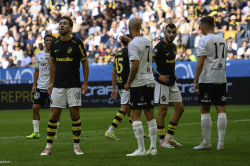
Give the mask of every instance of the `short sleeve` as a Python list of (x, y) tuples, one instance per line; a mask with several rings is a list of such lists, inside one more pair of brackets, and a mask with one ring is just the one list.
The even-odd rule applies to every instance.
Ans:
[(85, 48), (84, 47), (83, 42), (80, 41), (78, 44), (79, 50), (80, 54), (79, 52), (80, 57), (80, 61), (84, 62), (84, 60), (85, 62), (88, 58), (86, 54)]
[(202, 39), (199, 40), (198, 49), (198, 56), (207, 56), (206, 43), (207, 42)]
[(34, 68), (39, 69), (39, 65), (38, 60), (39, 52), (37, 55), (36, 53), (34, 64), (33, 63)]
[(137, 47), (133, 44), (129, 44), (128, 47), (128, 53), (130, 62), (132, 60), (139, 60), (140, 59)]
[(54, 53), (53, 44), (55, 43), (51, 43), (51, 47), (50, 56), (51, 59), (55, 59), (56, 58)]

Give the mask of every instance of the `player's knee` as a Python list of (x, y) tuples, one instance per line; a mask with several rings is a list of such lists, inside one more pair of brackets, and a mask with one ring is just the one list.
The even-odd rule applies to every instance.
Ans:
[(179, 108), (179, 113), (182, 114), (185, 110), (184, 106), (183, 106)]
[(60, 113), (55, 112), (51, 112), (50, 120), (57, 121), (59, 121), (60, 117)]
[(37, 105), (33, 105), (32, 110), (33, 108), (33, 113), (39, 113), (39, 111), (40, 107)]
[(159, 110), (158, 115), (161, 117), (165, 117), (167, 114), (168, 109), (167, 108), (163, 108), (165, 109)]

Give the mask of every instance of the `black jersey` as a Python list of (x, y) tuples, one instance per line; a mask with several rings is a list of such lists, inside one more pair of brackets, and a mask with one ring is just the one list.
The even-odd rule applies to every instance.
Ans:
[(72, 37), (69, 41), (63, 42), (65, 41), (61, 41), (60, 36), (59, 38), (52, 41), (51, 47), (51, 51), (50, 56), (51, 58), (56, 60), (56, 65), (54, 83), (53, 87), (60, 88), (74, 88), (81, 87), (80, 77), (80, 73), (79, 69), (80, 67), (80, 61), (86, 61), (87, 59), (86, 53), (82, 41), (74, 37)]
[(115, 69), (118, 77), (117, 81), (118, 87), (118, 89), (124, 89), (124, 85), (128, 82), (127, 81), (129, 75), (130, 69), (129, 65), (128, 50), (127, 48), (125, 48), (121, 49), (116, 55), (115, 58), (115, 62), (113, 66), (113, 69)]
[(175, 73), (175, 66), (176, 48), (175, 44), (168, 45), (162, 40), (154, 47), (153, 54), (153, 61), (157, 62), (156, 63), (157, 71), (162, 75), (169, 75), (169, 82), (167, 83), (162, 82), (157, 79), (155, 80), (161, 84), (168, 86), (172, 86), (175, 82), (176, 79), (174, 75)]

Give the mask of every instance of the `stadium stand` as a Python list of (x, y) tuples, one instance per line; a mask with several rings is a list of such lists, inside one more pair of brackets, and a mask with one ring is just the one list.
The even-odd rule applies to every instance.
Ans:
[[(224, 0), (161, 0), (80, 0), (73, 1), (71, 0), (66, 1), (62, 0), (2, 0), (0, 11), (0, 68), (32, 66), (37, 52), (43, 49), (42, 45), (44, 34), (51, 34), (57, 38), (59, 36), (58, 25), (58, 21), (61, 16), (66, 15), (73, 19), (74, 23), (72, 35), (84, 41), (87, 54), (91, 60), (89, 63), (96, 65), (113, 64), (115, 53), (121, 49), (121, 42), (118, 37), (122, 35), (121, 31), (128, 33), (128, 20), (134, 17), (142, 19), (142, 25), (141, 34), (150, 40), (154, 47), (164, 36), (164, 27), (171, 22), (177, 24), (179, 33), (176, 38), (175, 45), (180, 36), (184, 50), (191, 49), (194, 55), (197, 55), (197, 47), (195, 48), (195, 44), (200, 38), (195, 39), (198, 35), (199, 27), (198, 20), (207, 15), (214, 17), (216, 25), (215, 30), (216, 34), (223, 35), (227, 41), (231, 36), (233, 40), (233, 50), (237, 51), (241, 46), (244, 39), (249, 43), (250, 33), (250, 8), (245, 1), (237, 0), (228, 1)], [(31, 58), (30, 62), (23, 59), (25, 50)], [(237, 55), (234, 59), (238, 57), (242, 60), (249, 59), (249, 56)], [(222, 21), (217, 20), (222, 17)], [(188, 57), (183, 59), (190, 60)], [(186, 53), (185, 56), (190, 56)], [(25, 61), (27, 63), (20, 63)]]

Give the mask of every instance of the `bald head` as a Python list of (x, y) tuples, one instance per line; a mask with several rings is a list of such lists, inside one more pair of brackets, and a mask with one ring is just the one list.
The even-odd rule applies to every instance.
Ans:
[(141, 27), (141, 20), (137, 18), (132, 18), (131, 20), (130, 18), (129, 25), (130, 29), (137, 30), (135, 31), (140, 31)]

